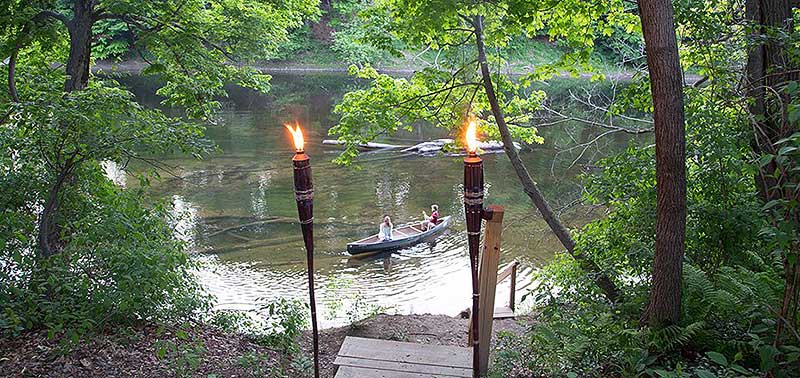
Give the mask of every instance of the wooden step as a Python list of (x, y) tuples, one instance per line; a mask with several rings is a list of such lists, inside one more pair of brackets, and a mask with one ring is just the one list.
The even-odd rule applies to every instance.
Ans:
[(416, 373), (404, 371), (396, 371), (376, 369), (363, 368), (347, 366), (340, 366), (335, 377), (336, 378), (433, 378), (455, 378), (471, 377), (471, 375), (467, 376), (460, 375), (458, 376), (452, 376), (427, 373)]
[(507, 306), (502, 306), (504, 307), (496, 307), (494, 310), (493, 319), (501, 319), (514, 318), (515, 316), (514, 312), (511, 308)]
[(449, 346), (431, 345), (353, 337), (346, 337), (334, 363), (339, 367), (335, 378), (411, 378), (434, 377), (450, 378), (457, 377), (467, 378), (472, 377), (472, 369), (471, 365), (472, 351), (468, 348)]

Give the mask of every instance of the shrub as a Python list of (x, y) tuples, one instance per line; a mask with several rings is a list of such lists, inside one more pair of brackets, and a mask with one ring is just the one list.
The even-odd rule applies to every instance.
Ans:
[(65, 335), (74, 342), (84, 333), (102, 329), (108, 326), (132, 325), (143, 322), (180, 321), (208, 308), (210, 299), (201, 289), (192, 273), (197, 264), (185, 253), (183, 243), (176, 239), (169, 224), (173, 218), (163, 204), (141, 206), (148, 201), (142, 189), (120, 189), (104, 176), (100, 166), (94, 163), (81, 171), (65, 196), (64, 209), (71, 215), (68, 227), (72, 234), (62, 253), (43, 260), (36, 255), (35, 228), (37, 204), (35, 179), (24, 183), (32, 191), (20, 196), (20, 176), (9, 174), (0, 179), (0, 206), (3, 212), (0, 227), (3, 238), (0, 243), (0, 301), (3, 307), (0, 313), (0, 330), (5, 334), (17, 334), (25, 330), (47, 329), (51, 336)]

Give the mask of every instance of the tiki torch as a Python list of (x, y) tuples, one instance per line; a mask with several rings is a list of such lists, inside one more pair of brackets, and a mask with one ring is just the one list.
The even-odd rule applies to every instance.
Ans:
[(318, 339), (318, 332), (316, 312), (314, 280), (313, 255), (314, 248), (313, 237), (313, 190), (310, 161), (309, 156), (304, 153), (304, 137), (298, 124), (293, 129), (290, 125), (285, 125), (290, 132), (293, 138), (296, 152), (292, 160), (294, 171), (294, 189), (300, 223), (306, 250), (308, 283), (309, 287), (310, 304), (313, 339), (314, 373), (315, 378), (319, 378)]
[(484, 197), (484, 180), (482, 159), (477, 154), (477, 127), (476, 122), (473, 118), (468, 125), (465, 136), (468, 154), (464, 161), (464, 204), (467, 227), (468, 244), (472, 275), (472, 325), (473, 361), (473, 377), (479, 377), (480, 371), (479, 347), (480, 343), (479, 326), (479, 283), (478, 270), (480, 239), (482, 219), (484, 215), (483, 203)]

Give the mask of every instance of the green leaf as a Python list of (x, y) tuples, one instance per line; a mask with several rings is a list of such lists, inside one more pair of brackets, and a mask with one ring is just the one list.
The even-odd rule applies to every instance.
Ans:
[(753, 373), (752, 372), (745, 368), (737, 364), (732, 364), (729, 368), (741, 374), (751, 375)]
[(163, 359), (166, 355), (167, 351), (166, 346), (162, 345), (156, 351), (156, 355), (158, 359)]
[(759, 165), (760, 167), (764, 167), (769, 164), (773, 160), (774, 156), (772, 155), (762, 155), (759, 159)]
[(700, 378), (714, 378), (718, 377), (715, 374), (708, 370), (703, 369), (699, 369), (694, 371), (695, 375)]
[(781, 155), (786, 155), (791, 153), (797, 150), (798, 148), (799, 147), (791, 146), (786, 146), (779, 149), (778, 153), (779, 157)]
[(706, 351), (706, 356), (712, 361), (721, 366), (726, 367), (728, 366), (728, 362), (726, 357), (723, 355), (717, 352), (713, 351), (708, 351), (707, 353)]
[(660, 377), (665, 378), (673, 378), (677, 375), (673, 372), (670, 372), (665, 370), (659, 369), (653, 369), (652, 371), (657, 375)]

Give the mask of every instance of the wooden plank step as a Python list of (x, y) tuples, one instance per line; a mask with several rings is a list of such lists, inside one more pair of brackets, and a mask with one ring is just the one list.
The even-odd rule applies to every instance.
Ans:
[(333, 363), (341, 368), (348, 367), (375, 370), (400, 372), (420, 374), (427, 376), (439, 376), (453, 378), (468, 378), (472, 377), (472, 370), (468, 368), (409, 363), (379, 360), (364, 358), (357, 358), (338, 356)]
[(386, 370), (363, 368), (344, 366), (340, 366), (334, 378), (452, 378), (452, 376), (435, 375), (420, 373)]
[(515, 316), (514, 311), (512, 310), (508, 307), (506, 306), (502, 306), (504, 307), (496, 307), (494, 311), (493, 319), (499, 319), (514, 318)]
[(396, 362), (401, 363), (420, 364), (471, 369), (472, 351), (467, 348), (452, 346), (428, 345), (412, 343), (353, 337), (347, 336), (337, 356), (354, 358)]

